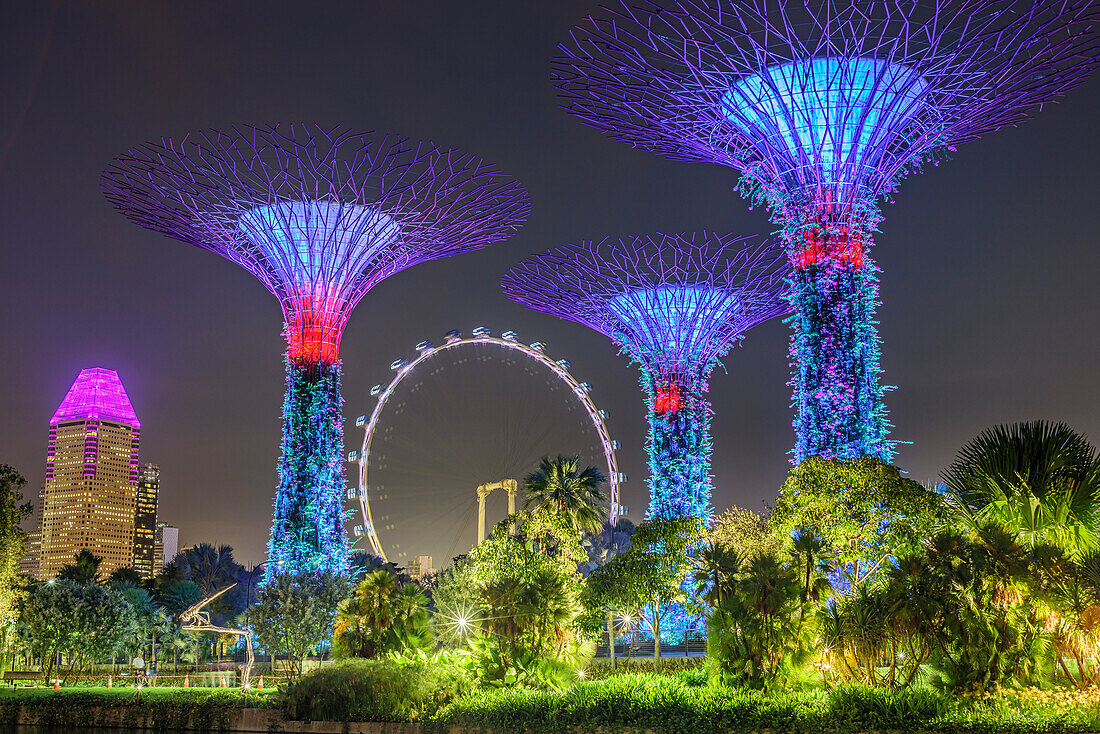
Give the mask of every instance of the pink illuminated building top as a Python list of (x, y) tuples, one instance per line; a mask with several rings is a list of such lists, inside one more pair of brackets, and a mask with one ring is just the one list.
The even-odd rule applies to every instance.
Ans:
[(97, 367), (82, 370), (72, 385), (50, 421), (51, 426), (67, 420), (106, 420), (129, 424), (136, 429), (140, 428), (139, 421), (116, 371)]

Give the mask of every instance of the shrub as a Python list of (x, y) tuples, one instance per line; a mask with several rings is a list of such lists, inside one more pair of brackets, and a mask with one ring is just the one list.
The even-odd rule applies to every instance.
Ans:
[(287, 711), (290, 718), (301, 720), (365, 721), (410, 722), (426, 718), (451, 701), (467, 684), (462, 672), (446, 654), (430, 657), (390, 658), (374, 660), (350, 659), (339, 661), (311, 672), (288, 686), (286, 693)]

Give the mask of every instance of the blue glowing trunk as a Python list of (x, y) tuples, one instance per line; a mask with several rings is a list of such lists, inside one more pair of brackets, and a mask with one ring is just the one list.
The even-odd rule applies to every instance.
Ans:
[(275, 571), (346, 571), (349, 551), (344, 525), (343, 501), (346, 483), (343, 456), (343, 430), (340, 364), (286, 358), (287, 390), (284, 401), (282, 451), (279, 467), (279, 477), (266, 571), (268, 575)]
[(712, 478), (711, 469), (712, 445), (710, 431), (712, 409), (706, 397), (707, 383), (702, 380), (657, 379), (643, 371), (642, 386), (648, 398), (649, 430), (647, 440), (647, 450), (650, 475), (650, 503), (646, 518), (659, 520), (687, 517), (697, 517), (709, 522), (711, 511)]
[(789, 319), (793, 329), (790, 346), (792, 366), (793, 405), (797, 412), (794, 424), (796, 431), (795, 464), (811, 456), (842, 459), (870, 456), (889, 461), (892, 455), (891, 444), (885, 439), (889, 429), (883, 398), (884, 389), (880, 382), (880, 340), (875, 319), (879, 291), (877, 269), (869, 258), (861, 257), (857, 263), (826, 257), (804, 267), (795, 264), (791, 271), (789, 297), (794, 313)]

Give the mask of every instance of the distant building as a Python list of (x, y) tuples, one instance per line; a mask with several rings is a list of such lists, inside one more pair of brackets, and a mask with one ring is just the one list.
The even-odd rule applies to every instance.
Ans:
[(433, 560), (431, 556), (427, 555), (420, 555), (413, 558), (407, 568), (408, 575), (414, 580), (419, 580), (434, 573)]
[(53, 578), (81, 550), (87, 550), (102, 558), (100, 573), (105, 576), (117, 569), (132, 567), (134, 563), (134, 529), (140, 424), (116, 371), (93, 367), (81, 371), (50, 421), (45, 484), (42, 493), (42, 511), (40, 527), (41, 549), (37, 578)]
[(156, 560), (155, 548), (157, 528), (160, 473), (159, 466), (154, 464), (139, 463), (134, 522), (134, 533), (133, 568), (144, 578), (151, 578), (162, 568), (163, 563), (158, 564)]
[(155, 573), (161, 570), (176, 557), (180, 550), (178, 542), (179, 528), (162, 522), (157, 524), (154, 545)]
[(19, 560), (18, 573), (33, 579), (38, 577), (40, 563), (41, 549), (41, 536), (39, 530), (32, 530), (27, 533), (27, 537), (24, 549), (24, 556)]

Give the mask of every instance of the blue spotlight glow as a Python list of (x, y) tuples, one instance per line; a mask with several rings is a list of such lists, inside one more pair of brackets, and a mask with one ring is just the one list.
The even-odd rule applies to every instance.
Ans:
[(709, 347), (715, 333), (736, 316), (741, 306), (739, 295), (735, 292), (703, 286), (686, 286), (666, 285), (652, 288), (638, 288), (607, 298), (607, 305), (610, 311), (622, 321), (634, 338), (623, 342), (639, 344), (666, 367), (684, 366), (694, 361), (693, 357)]
[(725, 117), (758, 140), (764, 140), (777, 151), (786, 151), (789, 170), (781, 173), (786, 175), (808, 166), (818, 169), (821, 175), (797, 177), (804, 182), (858, 185), (877, 165), (876, 153), (886, 150), (890, 141), (901, 133), (924, 107), (924, 95), (929, 86), (918, 72), (905, 66), (874, 58), (843, 58), (827, 57), (802, 60), (771, 66), (761, 73), (736, 81), (723, 99)]

